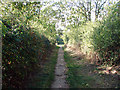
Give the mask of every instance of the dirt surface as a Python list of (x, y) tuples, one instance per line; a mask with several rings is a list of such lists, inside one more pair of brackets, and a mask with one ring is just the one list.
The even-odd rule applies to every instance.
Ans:
[(54, 81), (51, 86), (51, 88), (69, 88), (69, 86), (66, 81), (66, 71), (67, 69), (65, 65), (66, 65), (65, 61), (64, 60), (64, 52), (61, 46), (59, 49), (57, 62), (55, 70), (55, 77)]
[[(83, 55), (77, 50), (75, 50), (71, 48), (67, 48), (68, 49), (66, 49), (68, 53), (69, 51), (70, 56), (72, 56), (73, 61), (74, 59), (74, 64), (77, 65), (81, 66), (82, 67), (78, 68), (78, 71), (76, 68), (77, 73), (75, 74), (80, 75), (87, 76), (92, 78), (93, 80), (93, 82), (92, 80), (90, 84), (92, 85), (89, 87), (94, 88), (120, 88), (120, 77), (119, 70), (117, 70), (113, 67), (104, 66), (92, 64), (88, 62), (86, 58), (86, 60), (82, 58), (84, 57), (82, 57)], [(110, 69), (110, 70), (107, 69), (111, 68)]]

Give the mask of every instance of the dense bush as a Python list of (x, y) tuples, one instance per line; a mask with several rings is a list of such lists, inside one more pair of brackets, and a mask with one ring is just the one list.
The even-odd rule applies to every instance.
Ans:
[(64, 34), (63, 39), (66, 44), (74, 45), (75, 46), (81, 50), (81, 52), (82, 52), (93, 59), (93, 57), (96, 61), (100, 61), (102, 65), (103, 63), (111, 65), (115, 64), (119, 64), (120, 62), (120, 29), (120, 19), (119, 4), (116, 4), (112, 6), (108, 9), (108, 13), (107, 16), (102, 19), (104, 20), (99, 21), (92, 23), (94, 22), (87, 22), (79, 26), (72, 27), (72, 25), (67, 27), (68, 28), (70, 28), (70, 30), (65, 30), (66, 32)]
[[(39, 4), (39, 2), (33, 3), (29, 2), (25, 5), (24, 6), (23, 2), (10, 2), (8, 3), (3, 5), (2, 9), (5, 10), (1, 13), (3, 13), (2, 22), (2, 42), (2, 68), (3, 76), (2, 74), (3, 82), (3, 88), (6, 87), (22, 87), (24, 80), (26, 80), (32, 71), (37, 67), (39, 61), (44, 60), (48, 52), (49, 51), (51, 50), (51, 46), (53, 46), (55, 42), (54, 40), (56, 36), (55, 36), (56, 34), (54, 25), (49, 23), (51, 25), (47, 26), (46, 22), (42, 21), (43, 20), (38, 19), (38, 14), (35, 10), (35, 7), (33, 8), (36, 4)], [(49, 28), (52, 30), (54, 31), (50, 31)], [(42, 24), (39, 22), (43, 22)], [(55, 34), (54, 36), (52, 35)]]
[(105, 62), (106, 60), (106, 63), (113, 64), (120, 62), (119, 60), (120, 58), (119, 54), (120, 52), (120, 17), (118, 11), (119, 13), (119, 9), (117, 5), (112, 6), (109, 10), (108, 15), (101, 23), (100, 21), (99, 25), (95, 28), (94, 29), (93, 39), (94, 51), (95, 49), (98, 53), (99, 52), (100, 55)]
[(51, 45), (48, 39), (42, 35), (36, 35), (38, 34), (34, 32), (30, 32), (24, 31), (23, 34), (17, 35), (13, 34), (10, 32), (5, 34), (5, 36), (3, 36), (2, 54), (3, 63), (2, 61), (3, 70), (3, 87), (10, 87), (19, 86), (25, 78), (29, 76), (29, 74), (36, 66), (39, 61), (40, 60), (44, 59), (47, 51), (50, 50)]
[(80, 26), (81, 27), (73, 28), (72, 26), (70, 31), (66, 31), (64, 34), (63, 38), (64, 42), (68, 43), (67, 42), (69, 43), (67, 44), (71, 44), (78, 47), (84, 54), (88, 54), (89, 56), (89, 54), (93, 48), (92, 41), (91, 36), (92, 38), (93, 31), (93, 27), (95, 27), (95, 24), (91, 22), (87, 22), (87, 23)]

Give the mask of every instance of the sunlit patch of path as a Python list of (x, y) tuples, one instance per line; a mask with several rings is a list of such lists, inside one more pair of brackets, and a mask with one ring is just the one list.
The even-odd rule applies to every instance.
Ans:
[(51, 86), (51, 88), (69, 88), (69, 86), (66, 81), (66, 71), (67, 69), (65, 65), (66, 65), (65, 61), (64, 60), (64, 52), (61, 46), (59, 49), (57, 62), (55, 70), (55, 77), (54, 81)]

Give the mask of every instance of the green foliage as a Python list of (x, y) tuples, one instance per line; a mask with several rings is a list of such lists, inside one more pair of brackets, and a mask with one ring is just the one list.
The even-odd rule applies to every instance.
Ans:
[[(35, 68), (37, 63), (41, 60), (43, 59), (44, 61), (45, 56), (47, 51), (50, 50), (50, 46), (51, 46), (49, 41), (46, 37), (42, 36), (37, 36), (35, 32), (34, 34), (28, 33), (27, 31), (20, 35), (16, 35), (9, 33), (11, 34), (4, 34), (7, 36), (3, 37), (3, 52), (2, 50), (3, 58), (2, 56), (3, 62), (2, 61), (3, 69), (3, 87), (5, 84), (5, 87), (15, 87), (19, 85), (21, 85), (21, 83), (25, 78), (29, 76), (29, 73), (33, 70), (35, 70), (32, 68)], [(10, 85), (7, 83), (11, 82), (11, 84)]]
[(119, 55), (120, 51), (120, 19), (119, 4), (116, 4), (114, 5), (108, 9), (108, 13), (106, 17), (104, 17), (102, 21), (94, 22), (95, 23), (89, 22), (87, 22), (83, 24), (74, 26), (68, 26), (67, 28), (71, 29), (69, 30), (65, 30), (65, 32), (63, 38), (64, 42), (68, 44), (71, 44), (75, 46), (79, 47), (79, 48), (84, 54), (89, 55), (92, 53), (90, 52), (95, 53), (96, 51), (98, 55), (96, 56), (99, 56), (97, 60), (95, 61), (100, 60), (104, 63), (106, 63), (110, 65), (117, 64), (119, 63), (119, 59), (120, 59)]
[(93, 49), (92, 41), (91, 37), (93, 33), (93, 27), (95, 27), (94, 23), (90, 22), (87, 23), (82, 25), (74, 28), (75, 27), (71, 27), (70, 30), (71, 31), (66, 31), (64, 34), (63, 38), (64, 42), (78, 46), (79, 46), (79, 47), (83, 53), (90, 53), (91, 49)]
[[(114, 64), (119, 62), (119, 57), (120, 49), (119, 45), (120, 47), (120, 22), (119, 9), (117, 5), (115, 5), (110, 8), (112, 9), (109, 9), (108, 16), (101, 22), (99, 24), (95, 29), (94, 27), (94, 33), (92, 39), (93, 37), (93, 42), (94, 48), (101, 56), (103, 60), (108, 62), (109, 60), (109, 63)], [(111, 62), (116, 62), (114, 63)]]
[[(21, 2), (10, 2), (4, 5), (3, 3), (2, 9), (6, 11), (4, 13), (3, 11), (2, 26), (2, 49), (2, 57), (3, 83), (3, 88), (6, 87), (14, 87), (14, 88), (18, 87), (22, 87), (23, 82), (36, 67), (37, 69), (37, 63), (45, 59), (47, 52), (51, 50), (51, 46), (54, 45), (56, 37), (55, 25), (51, 23), (49, 23), (49, 25), (44, 22), (44, 20), (38, 19), (38, 13), (35, 11), (37, 7), (35, 5), (40, 3), (34, 3), (26, 2), (26, 5)], [(43, 26), (46, 25), (46, 27)], [(42, 25), (41, 23), (42, 21)]]

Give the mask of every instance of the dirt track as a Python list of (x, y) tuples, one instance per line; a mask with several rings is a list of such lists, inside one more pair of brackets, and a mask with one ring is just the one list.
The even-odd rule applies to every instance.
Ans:
[(55, 69), (55, 77), (54, 81), (51, 86), (51, 88), (69, 88), (69, 86), (66, 81), (65, 78), (66, 80), (66, 72), (67, 68), (65, 66), (66, 64), (64, 60), (64, 52), (61, 46), (59, 49), (57, 63)]

